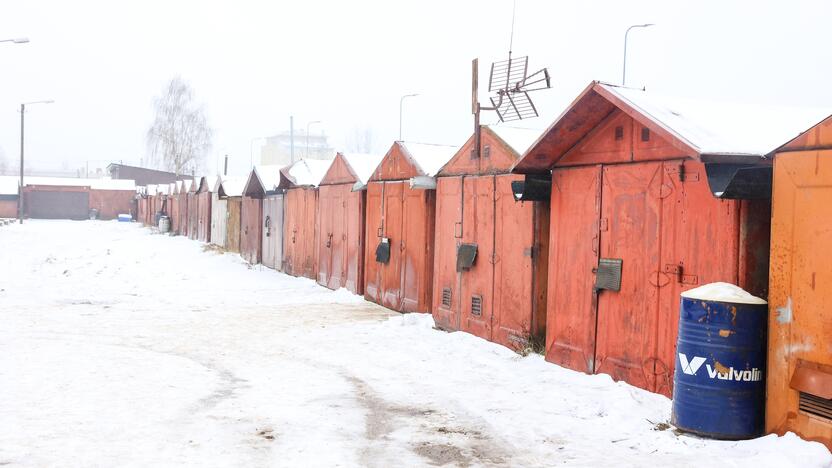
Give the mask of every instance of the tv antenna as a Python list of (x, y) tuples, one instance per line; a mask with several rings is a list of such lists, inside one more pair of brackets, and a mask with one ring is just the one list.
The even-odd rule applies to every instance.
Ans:
[(538, 111), (528, 93), (551, 88), (550, 76), (546, 67), (529, 74), (528, 69), (528, 56), (512, 58), (515, 11), (517, 5), (515, 0), (512, 16), (511, 38), (507, 60), (492, 63), (489, 78), (490, 107), (484, 107), (479, 103), (478, 92), (478, 59), (472, 60), (472, 112), (475, 116), (476, 157), (479, 157), (480, 145), (480, 111), (485, 110), (492, 110), (496, 112), (501, 122), (514, 121), (538, 117)]

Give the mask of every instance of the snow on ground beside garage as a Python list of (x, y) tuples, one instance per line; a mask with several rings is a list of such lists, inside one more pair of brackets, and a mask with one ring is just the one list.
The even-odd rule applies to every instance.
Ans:
[(523, 357), (467, 334), (437, 332), (429, 315), (397, 315), (341, 290), (332, 292), (306, 279), (292, 278), (259, 266), (249, 267), (234, 254), (221, 254), (195, 241), (155, 234), (132, 223), (33, 221), (0, 229), (0, 466), (89, 465), (309, 466), (412, 466), (436, 464), (487, 466), (828, 466), (832, 458), (824, 447), (790, 435), (739, 442), (710, 441), (659, 429), (669, 419), (670, 401), (603, 376), (587, 376), (544, 362), (540, 356)]

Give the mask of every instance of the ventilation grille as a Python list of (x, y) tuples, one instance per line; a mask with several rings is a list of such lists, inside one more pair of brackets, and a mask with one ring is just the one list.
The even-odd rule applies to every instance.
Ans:
[(650, 140), (650, 130), (647, 128), (642, 128), (641, 133), (641, 141), (646, 142)]
[(482, 296), (476, 295), (471, 297), (471, 314), (475, 316), (482, 316)]
[(807, 393), (801, 392), (799, 396), (799, 409), (804, 412), (827, 419), (832, 420), (832, 400), (823, 398), (813, 395)]
[(443, 288), (442, 293), (442, 297), (441, 302), (443, 307), (449, 308), (451, 307), (451, 303), (452, 297), (450, 288)]
[(616, 141), (621, 140), (623, 140), (624, 135), (624, 131), (623, 126), (618, 126), (616, 127), (615, 128), (615, 139)]

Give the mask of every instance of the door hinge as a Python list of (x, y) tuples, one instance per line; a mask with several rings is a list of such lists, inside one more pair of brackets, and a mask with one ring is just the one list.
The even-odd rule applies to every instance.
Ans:
[(669, 171), (672, 175), (674, 172), (680, 182), (692, 182), (699, 181), (699, 173), (695, 171), (689, 171), (684, 164), (680, 164), (675, 171), (671, 170)]

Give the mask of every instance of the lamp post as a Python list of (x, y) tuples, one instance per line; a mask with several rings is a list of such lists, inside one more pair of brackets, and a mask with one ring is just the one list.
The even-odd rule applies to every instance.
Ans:
[(54, 102), (53, 100), (45, 100), (43, 101), (36, 101), (24, 103), (21, 103), (20, 112), (21, 116), (20, 133), (20, 178), (18, 204), (18, 215), (19, 223), (23, 225), (23, 205), (24, 173), (24, 123), (25, 109), (26, 105), (39, 104), (50, 104)]
[(306, 132), (306, 157), (308, 160), (309, 156), (309, 136), (310, 126), (314, 124), (319, 124), (322, 122), (320, 121), (312, 121), (307, 123)]
[(28, 43), (29, 39), (25, 37), (19, 37), (21, 38), (2, 39), (0, 42), (11, 42), (17, 44)]
[(645, 28), (655, 25), (651, 23), (644, 24), (632, 25), (625, 31), (624, 46), (623, 71), (622, 72), (622, 86), (626, 86), (626, 71), (627, 49), (627, 45), (628, 35), (630, 31), (635, 28)]
[(401, 96), (400, 101), (399, 132), (399, 141), (402, 141), (402, 114), (403, 102), (405, 98), (418, 96), (419, 94), (415, 93), (413, 94), (408, 94)]

